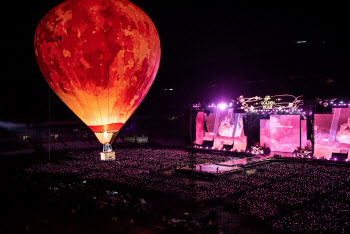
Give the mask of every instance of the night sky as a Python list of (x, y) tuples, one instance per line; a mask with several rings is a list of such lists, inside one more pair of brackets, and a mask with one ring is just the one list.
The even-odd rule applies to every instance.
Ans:
[[(282, 94), (304, 95), (308, 98), (319, 97), (349, 96), (347, 80), (349, 76), (349, 51), (348, 18), (346, 10), (332, 8), (311, 10), (298, 8), (282, 9), (233, 8), (217, 1), (211, 5), (196, 5), (194, 0), (191, 4), (182, 4), (178, 1), (172, 2), (173, 8), (166, 8), (154, 1), (146, 1), (134, 0), (133, 2), (144, 10), (154, 22), (160, 37), (162, 52), (160, 66), (153, 86), (135, 114), (142, 115), (183, 112), (186, 106), (197, 101), (228, 101), (241, 95), (247, 96)], [(2, 66), (3, 70), (2, 83), (0, 91), (1, 103), (0, 121), (9, 121), (31, 119), (46, 119), (48, 111), (49, 95), (51, 96), (51, 107), (53, 115), (63, 119), (75, 118), (71, 112), (58, 98), (53, 92), (49, 93), (49, 88), (38, 67), (34, 54), (34, 32), (41, 18), (53, 7), (63, 1), (55, 0), (37, 0), (20, 3), (14, 2), (3, 25), (7, 33), (1, 37), (3, 61)], [(296, 41), (307, 41), (301, 45)]]

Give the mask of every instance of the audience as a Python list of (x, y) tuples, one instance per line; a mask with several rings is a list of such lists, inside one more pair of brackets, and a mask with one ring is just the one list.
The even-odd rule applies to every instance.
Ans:
[[(247, 215), (271, 224), (276, 231), (291, 232), (327, 232), (342, 233), (350, 231), (348, 218), (350, 214), (350, 168), (319, 163), (281, 162), (270, 162), (272, 163), (257, 166), (255, 174), (238, 175), (209, 183), (198, 183), (194, 186), (195, 202), (205, 204), (212, 201), (224, 201), (233, 212), (238, 212), (242, 215)], [(160, 176), (159, 172), (163, 170), (179, 168), (190, 165), (189, 153), (177, 150), (159, 149), (124, 149), (116, 150), (116, 161), (100, 161), (99, 152), (86, 153), (82, 152), (68, 152), (68, 159), (57, 164), (44, 164), (34, 165), (25, 171), (30, 173), (76, 174), (86, 181), (103, 181), (107, 183), (115, 183), (125, 185), (140, 190), (152, 192), (159, 192), (180, 199), (189, 199), (191, 195), (191, 183), (183, 178), (175, 176)], [(196, 164), (221, 162), (230, 160), (226, 156), (212, 154), (196, 153)]]

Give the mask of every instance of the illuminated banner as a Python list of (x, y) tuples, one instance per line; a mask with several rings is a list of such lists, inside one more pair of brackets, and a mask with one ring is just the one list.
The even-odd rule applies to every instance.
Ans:
[(301, 98), (304, 96), (298, 96), (298, 97), (291, 95), (285, 94), (283, 95), (276, 95), (272, 96), (268, 95), (263, 98), (257, 96), (249, 98), (245, 98), (241, 95), (238, 99), (237, 105), (237, 109), (248, 110), (281, 110), (285, 109), (292, 110), (297, 110), (301, 106), (303, 105), (303, 101)]

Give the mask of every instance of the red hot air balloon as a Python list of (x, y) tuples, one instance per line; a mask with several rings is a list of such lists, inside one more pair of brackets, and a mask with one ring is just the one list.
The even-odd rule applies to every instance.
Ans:
[(108, 145), (139, 105), (149, 90), (155, 78), (160, 63), (160, 43), (158, 33), (151, 19), (138, 7), (132, 3), (125, 0), (67, 0), (50, 10), (43, 18), (36, 29), (34, 41), (35, 53), (38, 64), (46, 80), (57, 95), (96, 135), (101, 143)]

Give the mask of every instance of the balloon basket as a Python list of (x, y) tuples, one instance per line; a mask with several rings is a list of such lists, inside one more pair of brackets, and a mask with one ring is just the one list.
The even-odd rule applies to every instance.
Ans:
[(101, 161), (114, 161), (115, 159), (115, 152), (113, 151), (111, 152), (102, 152), (100, 153), (101, 157)]

